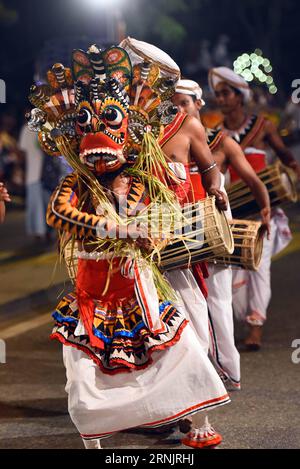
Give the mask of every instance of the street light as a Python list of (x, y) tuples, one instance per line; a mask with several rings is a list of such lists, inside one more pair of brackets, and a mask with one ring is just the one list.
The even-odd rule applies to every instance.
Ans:
[(99, 7), (104, 7), (108, 9), (110, 8), (114, 8), (120, 6), (122, 0), (85, 0), (84, 4), (88, 7), (92, 9), (96, 9)]

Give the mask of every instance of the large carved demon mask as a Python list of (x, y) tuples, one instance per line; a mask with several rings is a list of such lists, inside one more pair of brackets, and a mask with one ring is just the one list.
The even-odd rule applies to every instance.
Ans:
[(83, 164), (97, 176), (117, 170), (126, 163), (133, 163), (141, 148), (143, 137), (146, 132), (151, 132), (157, 140), (162, 134), (163, 126), (173, 120), (177, 111), (172, 105), (170, 98), (174, 91), (174, 83), (169, 78), (160, 78), (159, 67), (146, 61), (132, 67), (127, 51), (119, 47), (112, 47), (103, 51), (93, 44), (87, 52), (75, 50), (72, 56), (72, 68), (66, 68), (61, 64), (56, 64), (47, 73), (47, 83), (33, 84), (29, 98), (35, 107), (28, 116), (30, 129), (38, 132), (39, 142), (46, 153), (56, 156), (62, 154), (62, 146), (57, 144), (62, 139)]

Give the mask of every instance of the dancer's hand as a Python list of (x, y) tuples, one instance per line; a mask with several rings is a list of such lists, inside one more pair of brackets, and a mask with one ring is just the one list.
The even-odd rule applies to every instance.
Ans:
[(264, 207), (260, 212), (261, 219), (262, 223), (262, 228), (263, 232), (267, 234), (267, 239), (270, 239), (271, 228), (270, 225), (271, 216), (271, 212), (269, 207)]
[(143, 225), (139, 225), (138, 227), (134, 225), (128, 225), (127, 230), (128, 228), (128, 232), (129, 240), (130, 240), (136, 244), (139, 248), (144, 250), (148, 252), (152, 251), (154, 247), (153, 240), (149, 237), (148, 232), (147, 226)]
[(228, 200), (225, 193), (218, 189), (211, 189), (208, 191), (208, 195), (212, 196), (213, 194), (216, 198), (216, 204), (218, 208), (218, 209), (223, 211), (227, 210), (228, 204)]

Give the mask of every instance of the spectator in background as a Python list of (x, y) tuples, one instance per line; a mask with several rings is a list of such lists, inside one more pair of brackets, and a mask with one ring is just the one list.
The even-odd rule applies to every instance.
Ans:
[(2, 182), (0, 182), (0, 223), (3, 223), (5, 216), (5, 202), (10, 202), (11, 200), (8, 192), (6, 188)]
[[(63, 161), (61, 157), (54, 157), (47, 154), (43, 152), (43, 162), (41, 174), (41, 182), (43, 197), (44, 211), (46, 212), (50, 197), (57, 186), (58, 186), (60, 179), (68, 174), (67, 166), (63, 165)], [(53, 230), (50, 226), (46, 225), (46, 241), (51, 243), (51, 234)], [(45, 216), (44, 214), (44, 221), (46, 224)]]
[(232, 60), (230, 59), (230, 55), (228, 49), (228, 45), (230, 41), (229, 37), (224, 34), (219, 36), (215, 45), (213, 49), (213, 53), (212, 54), (213, 58), (214, 66), (224, 66), (231, 67), (232, 65)]
[(0, 180), (5, 180), (9, 191), (12, 194), (24, 196), (24, 182), (23, 155), (18, 147), (15, 135), (17, 123), (15, 112), (9, 109), (0, 116)]
[(26, 230), (27, 234), (36, 238), (36, 240), (41, 240), (46, 237), (45, 206), (41, 182), (41, 177), (43, 161), (44, 156), (38, 144), (38, 140), (36, 134), (32, 132), (29, 129), (25, 123), (21, 130), (19, 142), (20, 149), (25, 153), (25, 177), (26, 199)]
[(25, 174), (26, 196), (26, 230), (28, 235), (32, 236), (37, 240), (43, 243), (47, 243), (51, 242), (51, 234), (52, 230), (46, 223), (46, 211), (50, 196), (59, 182), (60, 178), (66, 174), (67, 169), (64, 168), (60, 158), (47, 155), (40, 149), (36, 133), (29, 130), (25, 123), (21, 130), (19, 142), (20, 147), (25, 154)]

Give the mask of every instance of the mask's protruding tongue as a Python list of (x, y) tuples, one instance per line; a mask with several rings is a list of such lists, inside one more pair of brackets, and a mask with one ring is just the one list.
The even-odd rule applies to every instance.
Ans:
[(97, 174), (101, 175), (101, 174), (105, 173), (106, 169), (106, 165), (104, 159), (105, 158), (101, 158), (95, 163), (95, 167)]

